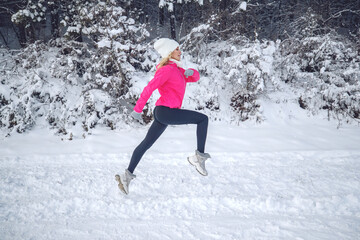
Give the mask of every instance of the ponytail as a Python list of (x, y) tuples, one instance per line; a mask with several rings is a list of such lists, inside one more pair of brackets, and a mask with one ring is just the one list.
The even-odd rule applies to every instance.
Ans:
[(160, 69), (162, 67), (168, 64), (169, 61), (172, 55), (172, 53), (171, 53), (166, 57), (161, 59), (160, 63), (157, 65), (157, 67), (156, 71)]

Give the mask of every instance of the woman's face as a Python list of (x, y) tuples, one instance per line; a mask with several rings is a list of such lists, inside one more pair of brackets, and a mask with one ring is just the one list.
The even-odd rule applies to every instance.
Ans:
[(181, 52), (178, 46), (173, 52), (172, 51), (171, 58), (172, 58), (178, 61), (180, 61), (181, 57)]

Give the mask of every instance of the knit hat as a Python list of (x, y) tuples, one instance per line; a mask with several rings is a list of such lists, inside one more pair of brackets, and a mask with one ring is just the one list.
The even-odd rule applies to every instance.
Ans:
[(168, 38), (161, 38), (154, 43), (154, 47), (159, 54), (160, 54), (162, 58), (164, 58), (166, 57), (176, 49), (179, 45), (176, 41)]

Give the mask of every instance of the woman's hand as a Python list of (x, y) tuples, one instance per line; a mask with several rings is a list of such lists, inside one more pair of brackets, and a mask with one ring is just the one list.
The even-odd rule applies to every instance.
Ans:
[(142, 118), (141, 113), (140, 113), (133, 111), (132, 111), (130, 115), (131, 117), (142, 124), (144, 123)]
[(185, 77), (188, 78), (188, 77), (193, 75), (194, 73), (195, 72), (191, 69), (187, 69), (184, 73)]

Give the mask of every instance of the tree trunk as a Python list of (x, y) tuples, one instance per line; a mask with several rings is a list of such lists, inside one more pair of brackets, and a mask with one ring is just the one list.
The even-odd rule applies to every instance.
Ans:
[(3, 40), (6, 47), (8, 47), (8, 44), (4, 36), (1, 31), (0, 29), (0, 34)]
[(173, 10), (174, 11), (170, 12), (170, 29), (171, 37), (172, 39), (176, 39), (176, 30), (175, 15), (175, 5), (174, 3)]
[(175, 16), (173, 12), (170, 17), (170, 27), (171, 37), (172, 39), (176, 39), (176, 35), (175, 20)]
[(60, 36), (59, 23), (59, 6), (57, 2), (53, 5), (54, 6), (50, 8), (51, 16), (51, 32), (52, 38), (56, 39), (57, 38)]
[(228, 4), (228, 0), (221, 0), (220, 3), (220, 8), (221, 12), (227, 9)]
[(36, 42), (35, 41), (36, 38), (35, 33), (35, 27), (33, 23), (30, 23), (30, 26), (26, 28), (25, 29), (28, 37), (27, 38), (27, 42), (30, 43)]
[(165, 14), (164, 7), (160, 8), (159, 9), (159, 25), (162, 26), (164, 25), (164, 16)]
[(26, 32), (24, 24), (19, 24), (18, 27), (19, 34), (18, 37), (20, 45), (22, 48), (26, 46), (27, 41), (26, 36)]

